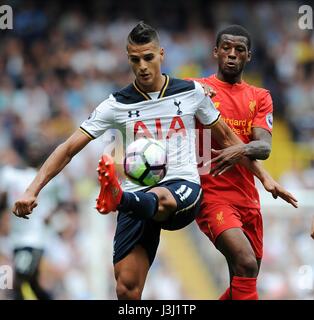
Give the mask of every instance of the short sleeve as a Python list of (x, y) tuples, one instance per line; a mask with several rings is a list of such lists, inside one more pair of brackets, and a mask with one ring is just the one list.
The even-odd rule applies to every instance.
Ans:
[(80, 130), (85, 134), (91, 139), (95, 139), (102, 135), (106, 130), (112, 128), (114, 125), (114, 109), (113, 104), (115, 100), (111, 95), (109, 98), (98, 105), (98, 106), (90, 115), (80, 126)]
[(257, 109), (256, 114), (253, 120), (252, 127), (259, 127), (264, 129), (270, 132), (271, 133), (272, 132), (273, 122), (273, 104), (271, 96), (268, 90), (262, 89), (258, 94)]
[(205, 97), (204, 91), (201, 85), (197, 82), (195, 82), (195, 91), (196, 103), (197, 107), (196, 114), (197, 119), (204, 125), (210, 126), (215, 124), (219, 119), (220, 115), (219, 111), (215, 108), (214, 104), (210, 98), (206, 96)]

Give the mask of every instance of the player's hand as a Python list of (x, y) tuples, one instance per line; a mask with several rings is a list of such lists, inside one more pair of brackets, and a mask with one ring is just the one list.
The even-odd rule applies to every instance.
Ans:
[(265, 189), (267, 191), (271, 193), (274, 199), (276, 199), (279, 197), (281, 198), (288, 203), (290, 203), (293, 207), (298, 208), (298, 200), (290, 193), (278, 183), (273, 179), (269, 177), (264, 181), (262, 182)]
[(201, 84), (205, 94), (205, 96), (207, 96), (211, 98), (214, 98), (212, 97), (216, 96), (217, 93), (216, 92), (213, 88), (206, 84), (202, 83)]
[(210, 173), (214, 176), (220, 175), (227, 171), (228, 170), (233, 167), (233, 165), (239, 162), (244, 155), (243, 144), (238, 144), (240, 145), (234, 145), (224, 149), (219, 150), (211, 149), (213, 155), (214, 153), (215, 157), (216, 158), (211, 159), (210, 163), (215, 163), (216, 165), (211, 169)]
[(30, 219), (29, 218), (27, 215), (31, 214), (33, 210), (37, 205), (37, 199), (36, 197), (25, 192), (21, 198), (15, 202), (14, 206), (13, 207), (12, 212), (18, 217), (26, 219)]

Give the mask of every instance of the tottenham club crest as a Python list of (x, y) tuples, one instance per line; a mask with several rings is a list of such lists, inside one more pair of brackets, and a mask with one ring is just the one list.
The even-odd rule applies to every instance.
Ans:
[(182, 113), (181, 109), (180, 108), (181, 101), (176, 101), (178, 100), (174, 99), (174, 104), (177, 108), (177, 115), (181, 115)]

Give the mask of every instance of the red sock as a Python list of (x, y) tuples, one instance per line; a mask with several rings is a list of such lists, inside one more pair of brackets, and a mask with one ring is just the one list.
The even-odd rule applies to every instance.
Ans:
[(230, 291), (230, 287), (228, 287), (226, 291), (220, 296), (219, 300), (231, 300)]
[(243, 277), (234, 276), (232, 279), (231, 286), (232, 291), (231, 292), (232, 300), (258, 300), (258, 295), (256, 285), (257, 278), (253, 278)]

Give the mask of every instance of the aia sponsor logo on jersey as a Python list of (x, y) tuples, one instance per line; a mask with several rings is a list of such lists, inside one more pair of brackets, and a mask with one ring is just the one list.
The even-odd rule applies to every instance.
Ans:
[[(142, 137), (151, 138), (159, 140), (165, 139), (164, 138), (163, 132), (165, 132), (162, 128), (162, 123), (160, 118), (156, 118), (158, 119), (155, 119), (155, 127), (153, 132), (149, 130), (147, 125), (146, 125), (144, 121), (137, 121), (134, 125), (134, 137), (138, 138)], [(173, 134), (180, 134), (184, 136), (184, 138), (187, 134), (185, 126), (183, 121), (180, 116), (176, 116), (174, 117), (173, 117), (168, 130), (167, 130), (165, 138), (170, 139), (171, 138)]]

